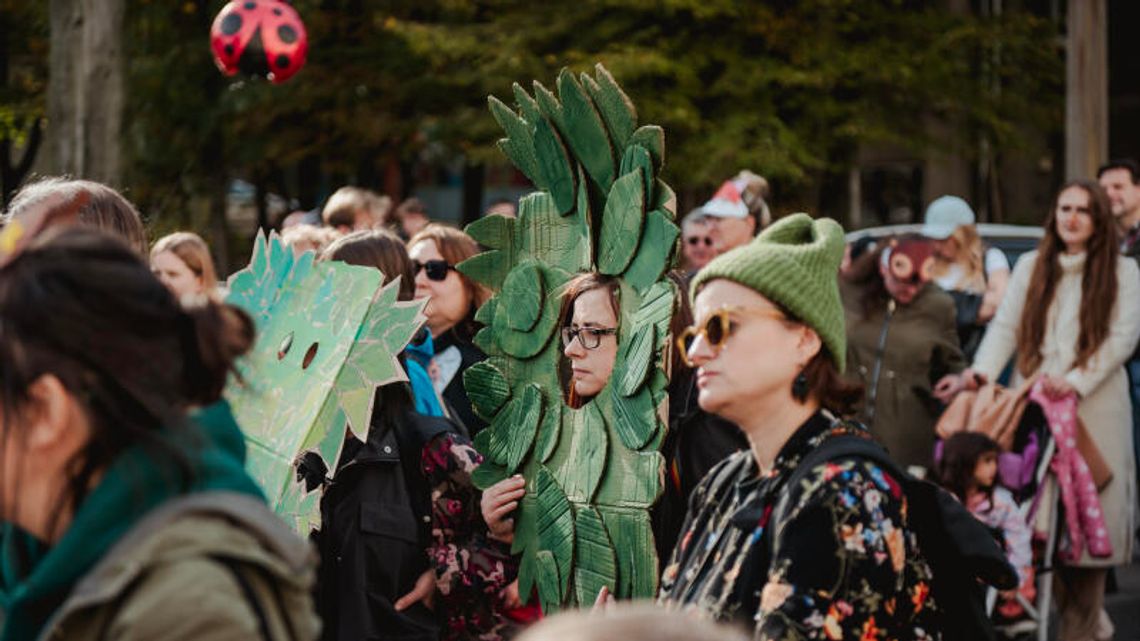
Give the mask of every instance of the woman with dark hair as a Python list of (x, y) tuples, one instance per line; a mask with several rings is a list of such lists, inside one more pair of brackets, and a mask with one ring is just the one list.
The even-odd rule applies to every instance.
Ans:
[[(915, 545), (898, 480), (873, 461), (854, 455), (802, 470), (804, 483), (792, 488), (786, 485), (809, 454), (833, 436), (865, 434), (858, 425), (837, 418), (850, 411), (860, 392), (841, 378), (847, 351), (837, 274), (844, 249), (842, 229), (833, 221), (796, 214), (777, 221), (751, 243), (718, 257), (696, 275), (693, 283), (695, 324), (678, 338), (687, 361), (696, 366), (700, 407), (739, 424), (752, 448), (729, 457), (706, 476), (691, 497), (689, 514), (673, 556), (663, 573), (660, 600), (665, 604), (697, 609), (706, 617), (754, 626), (757, 639), (828, 638), (937, 638), (937, 606), (929, 596), (931, 569)], [(781, 522), (769, 522), (782, 495), (790, 502)]]
[(37, 211), (45, 199), (63, 196), (69, 200), (82, 196), (86, 203), (80, 208), (76, 220), (79, 224), (96, 228), (122, 239), (141, 257), (149, 256), (149, 245), (145, 228), (140, 215), (134, 205), (113, 188), (93, 181), (72, 179), (61, 177), (47, 177), (24, 186), (15, 195), (9, 205), (7, 214), (8, 220), (21, 220)]
[(462, 380), (464, 371), (473, 364), (484, 360), (486, 356), (473, 342), (477, 327), (474, 320), (475, 312), (489, 296), (487, 290), (455, 269), (456, 265), (478, 253), (478, 244), (461, 230), (438, 224), (429, 224), (410, 239), (407, 244), (415, 275), (415, 298), (429, 298), (424, 311), (435, 348), (431, 371), (436, 388), (466, 428), (472, 439), (487, 424), (475, 415)]
[(1007, 292), (981, 343), (972, 367), (958, 376), (947, 376), (935, 390), (945, 399), (984, 380), (995, 381), (1011, 357), (1016, 354), (1015, 383), (1037, 376), (1047, 396), (1059, 399), (1074, 395), (1079, 399), (1078, 414), (1114, 476), (1099, 496), (1108, 527), (1113, 553), (1110, 558), (1093, 559), (1085, 551), (1078, 562), (1061, 564), (1054, 578), (1061, 617), (1059, 639), (1111, 639), (1113, 627), (1102, 607), (1107, 568), (1131, 562), (1134, 530), (1135, 474), (1134, 470), (1130, 399), (1124, 366), (1140, 339), (1140, 272), (1134, 262), (1119, 256), (1117, 229), (1105, 194), (1095, 182), (1079, 179), (1063, 185), (1045, 222), (1045, 234), (1036, 251), (1024, 254), (1015, 266)]
[(934, 427), (942, 409), (932, 392), (934, 384), (947, 374), (960, 372), (966, 364), (958, 343), (954, 300), (930, 281), (929, 269), (934, 260), (934, 242), (918, 236), (904, 236), (889, 241), (856, 261), (839, 282), (846, 320), (848, 377), (864, 386), (865, 392), (858, 417), (891, 453), (893, 459), (904, 465), (930, 471), (935, 437)]
[(8, 524), (0, 544), (0, 585), (5, 601), (0, 639), (85, 639), (94, 637), (188, 639), (248, 637), (314, 639), (319, 628), (310, 597), (314, 566), (312, 552), (266, 506), (261, 491), (244, 470), (244, 439), (221, 395), (234, 361), (253, 341), (252, 321), (236, 308), (204, 300), (183, 309), (131, 248), (99, 231), (78, 227), (52, 229), (29, 242), (44, 211), (80, 207), (83, 200), (58, 194), (4, 233), (3, 250), (21, 246), (21, 252), (0, 257), (0, 474), (0, 519)]

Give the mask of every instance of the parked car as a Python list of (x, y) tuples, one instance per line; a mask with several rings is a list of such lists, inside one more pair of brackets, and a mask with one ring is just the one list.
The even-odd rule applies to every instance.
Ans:
[[(1039, 226), (1028, 226), (981, 223), (976, 226), (980, 236), (987, 245), (998, 248), (1004, 252), (1012, 267), (1021, 255), (1036, 248), (1045, 231)], [(910, 233), (921, 233), (922, 224), (880, 226), (857, 230), (846, 234), (846, 240), (849, 244), (862, 238), (869, 237), (877, 239)]]

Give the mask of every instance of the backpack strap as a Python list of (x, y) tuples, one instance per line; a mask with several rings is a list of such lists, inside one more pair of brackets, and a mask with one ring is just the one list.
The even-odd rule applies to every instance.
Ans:
[[(252, 586), (236, 562), (223, 556), (213, 554), (210, 559), (218, 563), (228, 571), (238, 586), (243, 598), (246, 602), (255, 618), (261, 639), (265, 641), (273, 641), (269, 623), (265, 611)], [(279, 614), (285, 619), (286, 615), (282, 605), (278, 603)]]
[(884, 468), (896, 480), (903, 481), (906, 477), (896, 463), (891, 460), (886, 450), (869, 436), (857, 433), (845, 433), (828, 437), (801, 460), (785, 483), (780, 499), (773, 510), (770, 522), (769, 550), (773, 559), (776, 555), (781, 532), (788, 519), (790, 512), (798, 502), (803, 492), (803, 483), (816, 468), (827, 463), (849, 458), (854, 458), (871, 461)]

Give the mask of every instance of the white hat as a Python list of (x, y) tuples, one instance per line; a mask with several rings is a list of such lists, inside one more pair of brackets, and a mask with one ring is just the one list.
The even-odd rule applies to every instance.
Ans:
[(966, 225), (973, 225), (976, 220), (975, 213), (966, 201), (958, 197), (946, 195), (939, 198), (930, 203), (926, 210), (924, 223), (921, 234), (931, 239), (942, 240), (950, 237), (958, 227)]
[(724, 182), (712, 198), (700, 208), (703, 215), (721, 218), (735, 218), (742, 219), (748, 217), (750, 208), (744, 203), (742, 195), (745, 187), (744, 180), (735, 179)]

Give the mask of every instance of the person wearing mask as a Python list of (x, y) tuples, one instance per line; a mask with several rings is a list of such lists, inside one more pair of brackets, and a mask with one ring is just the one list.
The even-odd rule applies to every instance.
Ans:
[(998, 248), (986, 247), (976, 229), (974, 212), (964, 200), (955, 196), (943, 196), (931, 202), (926, 211), (922, 235), (935, 241), (935, 259), (931, 270), (932, 280), (955, 300), (960, 347), (970, 359), (981, 340), (986, 325), (993, 316), (1004, 294), (1010, 276), (1010, 265), (1004, 253)]
[(954, 303), (949, 295), (928, 280), (934, 250), (932, 241), (915, 235), (892, 240), (861, 258), (840, 281), (846, 322), (848, 377), (864, 386), (865, 392), (858, 416), (897, 461), (921, 476), (932, 469), (935, 425), (942, 408), (933, 395), (933, 385), (947, 374), (960, 372), (967, 365), (958, 345)]
[[(698, 610), (703, 617), (750, 626), (756, 639), (845, 638), (937, 638), (938, 606), (928, 593), (931, 571), (908, 524), (904, 500), (896, 479), (875, 463), (855, 455), (841, 462), (811, 467), (800, 489), (784, 487), (807, 455), (836, 435), (863, 433), (859, 426), (840, 419), (859, 398), (859, 391), (841, 378), (847, 351), (837, 274), (844, 248), (842, 228), (834, 221), (795, 214), (776, 222), (751, 243), (716, 258), (697, 275), (693, 283), (695, 325), (678, 338), (688, 362), (696, 366), (700, 407), (738, 424), (748, 437), (750, 450), (733, 455), (712, 470), (694, 492), (681, 538), (663, 573), (659, 601), (669, 607)], [(779, 524), (768, 523), (781, 496), (797, 491), (796, 508)]]
[(45, 199), (19, 228), (5, 228), (0, 270), (0, 389), (0, 517), (7, 525), (0, 540), (0, 589), (5, 610), (0, 620), (0, 639), (160, 639), (317, 638), (319, 625), (310, 596), (316, 557), (266, 505), (262, 492), (245, 470), (245, 442), (226, 402), (220, 400), (235, 359), (248, 350), (254, 337), (251, 319), (238, 309), (203, 298), (184, 308), (150, 271), (135, 249), (97, 230), (71, 225), (37, 235), (36, 216), (71, 218), (82, 201), (65, 191), (60, 199)]
[(771, 223), (772, 219), (767, 201), (770, 193), (769, 184), (765, 178), (748, 170), (742, 170), (733, 178), (723, 183), (711, 199), (700, 208), (708, 221), (715, 251), (718, 255), (745, 244)]
[(1134, 531), (1135, 478), (1129, 393), (1124, 366), (1140, 339), (1140, 272), (1135, 261), (1120, 256), (1118, 229), (1106, 195), (1097, 183), (1083, 179), (1066, 183), (1058, 192), (1045, 223), (1045, 234), (1035, 251), (1023, 255), (1015, 266), (1007, 293), (989, 327), (971, 367), (958, 375), (947, 376), (935, 390), (947, 402), (960, 391), (986, 381), (995, 381), (1011, 357), (1016, 357), (1013, 385), (1036, 376), (1046, 397), (1056, 399), (1077, 398), (1079, 417), (1112, 472), (1112, 481), (1099, 494), (1113, 554), (1094, 559), (1085, 548), (1077, 561), (1059, 561), (1054, 577), (1060, 617), (1059, 640), (1112, 639), (1114, 628), (1103, 606), (1107, 568), (1131, 562)]
[(476, 242), (460, 230), (440, 224), (430, 224), (412, 237), (407, 244), (415, 275), (415, 299), (429, 299), (424, 311), (435, 348), (430, 370), (435, 386), (472, 438), (487, 424), (475, 415), (462, 380), (463, 372), (472, 365), (485, 359), (485, 354), (472, 342), (477, 328), (474, 320), (475, 312), (489, 296), (487, 290), (458, 271), (454, 266), (478, 253), (479, 249)]
[(151, 250), (150, 257), (151, 269), (163, 284), (180, 300), (197, 296), (215, 297), (217, 290), (217, 276), (208, 246), (202, 238), (192, 232), (177, 232), (160, 238)]

